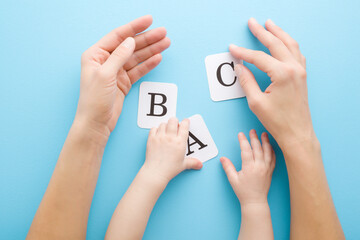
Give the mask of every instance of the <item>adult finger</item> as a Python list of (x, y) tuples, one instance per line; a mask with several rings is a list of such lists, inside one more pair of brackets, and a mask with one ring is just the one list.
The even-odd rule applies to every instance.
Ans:
[(119, 70), (129, 59), (132, 55), (135, 48), (135, 43), (134, 38), (130, 37), (124, 40), (114, 51), (113, 51), (109, 57), (102, 66), (102, 68), (110, 73), (112, 73), (116, 74)]
[(201, 169), (203, 165), (201, 161), (195, 158), (186, 158), (184, 159), (185, 169), (193, 169), (197, 170)]
[(238, 176), (238, 171), (237, 173), (236, 169), (233, 164), (229, 159), (225, 157), (221, 157), (220, 160), (220, 161), (225, 172), (230, 183), (231, 184), (235, 182)]
[(268, 74), (268, 75), (272, 75), (272, 72), (276, 69), (280, 62), (278, 60), (262, 51), (257, 51), (248, 49), (231, 44), (229, 48), (230, 53), (236, 58), (244, 60), (246, 62), (253, 64), (262, 71)]
[(159, 27), (145, 32), (137, 35), (134, 38), (136, 42), (136, 47), (135, 51), (139, 50), (152, 44), (159, 41), (164, 38), (166, 37), (167, 32), (165, 28), (166, 27)]
[(116, 49), (118, 45), (122, 42), (128, 37), (132, 37), (141, 32), (145, 30), (151, 25), (153, 20), (151, 15), (148, 15), (141, 17), (115, 29), (106, 35), (95, 44), (94, 46), (102, 49), (110, 53)]
[(168, 134), (176, 136), (177, 135), (179, 123), (177, 118), (175, 117), (173, 117), (169, 119), (166, 129), (166, 131)]
[(262, 96), (263, 98), (263, 94), (257, 82), (256, 81), (254, 76), (250, 70), (245, 66), (241, 64), (237, 64), (235, 67), (235, 72), (239, 79), (240, 84), (245, 93), (248, 100), (248, 103), (251, 110), (256, 112), (257, 110), (256, 109), (261, 101)]
[(268, 48), (272, 56), (281, 61), (288, 61), (292, 59), (292, 55), (291, 54), (287, 48), (281, 40), (268, 31), (264, 29), (264, 27), (259, 24), (254, 18), (250, 18), (248, 22), (248, 25), (250, 30), (253, 34), (264, 46)]
[(304, 64), (300, 50), (299, 45), (292, 37), (278, 26), (271, 20), (270, 19), (266, 21), (265, 24), (266, 29), (281, 40), (289, 50), (297, 61), (305, 67), (303, 64)]
[(162, 58), (161, 54), (156, 54), (130, 70), (127, 73), (131, 82), (131, 84), (133, 84), (153, 69), (161, 62)]
[(151, 57), (159, 53), (160, 53), (169, 47), (171, 42), (169, 38), (166, 37), (161, 40), (155, 43), (144, 48), (134, 52), (134, 53), (130, 58), (124, 66), (124, 70), (129, 70), (139, 64)]

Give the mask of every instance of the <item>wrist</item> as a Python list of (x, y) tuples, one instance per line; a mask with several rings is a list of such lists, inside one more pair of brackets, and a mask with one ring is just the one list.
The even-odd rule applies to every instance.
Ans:
[(146, 166), (142, 166), (138, 174), (149, 186), (154, 188), (157, 189), (164, 190), (169, 182), (169, 181), (167, 178), (160, 175), (153, 171), (152, 169), (146, 168)]
[(258, 214), (270, 212), (270, 209), (267, 201), (263, 201), (259, 202), (252, 202), (241, 204), (241, 211), (242, 215), (258, 215)]
[(279, 145), (282, 151), (286, 161), (292, 159), (299, 159), (303, 160), (310, 159), (313, 157), (316, 157), (321, 156), (321, 150), (320, 143), (314, 133), (311, 137), (304, 139), (299, 139), (298, 141), (288, 142), (284, 144)]
[(102, 147), (105, 147), (107, 143), (108, 139), (110, 135), (110, 132), (106, 127), (96, 123), (88, 120), (79, 116), (76, 116), (74, 120), (71, 129), (72, 133), (73, 132), (80, 137), (81, 137), (82, 141), (85, 141), (89, 143), (98, 145)]

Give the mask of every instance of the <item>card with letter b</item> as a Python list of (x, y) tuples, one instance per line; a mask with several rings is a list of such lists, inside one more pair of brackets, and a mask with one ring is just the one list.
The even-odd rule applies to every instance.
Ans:
[(242, 64), (242, 60), (234, 58), (229, 52), (223, 53), (206, 56), (205, 61), (206, 69), (208, 80), (210, 93), (212, 101), (220, 101), (237, 98), (245, 97), (245, 93), (241, 87), (234, 70), (235, 64)]
[(139, 95), (138, 122), (138, 126), (142, 128), (147, 128), (158, 127), (161, 123), (165, 123), (172, 117), (176, 117), (177, 91), (177, 85), (169, 83), (149, 82), (142, 82), (140, 86)]

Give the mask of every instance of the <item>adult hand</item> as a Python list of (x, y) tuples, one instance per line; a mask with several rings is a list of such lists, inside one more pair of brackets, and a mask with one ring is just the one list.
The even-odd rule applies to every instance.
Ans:
[(268, 74), (271, 79), (271, 83), (264, 93), (261, 91), (251, 71), (246, 67), (240, 64), (236, 65), (235, 70), (239, 78), (240, 83), (246, 94), (250, 109), (254, 112), (265, 127), (274, 137), (282, 148), (285, 145), (315, 138), (309, 110), (306, 79), (306, 65), (305, 58), (300, 52), (298, 43), (279, 27), (270, 20), (265, 23), (266, 29), (255, 21), (252, 17), (248, 23), (250, 29), (254, 36), (269, 49), (271, 56), (262, 51), (256, 51), (233, 45), (230, 45), (230, 51), (232, 55), (254, 65)]
[(266, 128), (274, 137), (283, 151), (289, 178), (291, 209), (291, 220), (290, 239), (345, 239), (331, 196), (322, 161), (320, 146), (313, 129), (308, 102), (306, 78), (306, 65), (304, 56), (300, 52), (297, 42), (270, 20), (265, 23), (266, 30), (253, 19), (249, 19), (249, 27), (252, 33), (270, 50), (271, 56), (261, 51), (255, 51), (231, 45), (230, 52), (235, 56), (255, 65), (261, 70), (267, 73), (271, 80), (270, 86), (262, 93), (252, 73), (245, 66), (237, 65), (235, 70), (248, 99), (249, 106)]
[(81, 61), (82, 65), (81, 76), (80, 97), (76, 116), (76, 120), (85, 121), (90, 126), (103, 134), (108, 135), (115, 127), (123, 106), (124, 99), (135, 82), (145, 75), (159, 64), (162, 58), (160, 53), (169, 47), (170, 41), (166, 36), (166, 29), (162, 27), (138, 34), (147, 29), (152, 23), (152, 17), (148, 15), (139, 18), (114, 30), (107, 35), (83, 53)]

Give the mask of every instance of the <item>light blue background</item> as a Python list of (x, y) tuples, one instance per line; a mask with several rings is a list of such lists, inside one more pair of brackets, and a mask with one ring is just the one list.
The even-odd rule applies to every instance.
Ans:
[[(184, 172), (172, 181), (158, 201), (150, 218), (144, 239), (233, 239), (237, 237), (241, 221), (239, 204), (228, 182), (219, 162), (219, 157), (224, 155), (233, 160), (238, 168), (241, 164), (237, 136), (238, 131), (248, 132), (252, 128), (263, 131), (263, 127), (249, 109), (245, 98), (215, 103), (210, 99), (204, 63), (205, 56), (227, 51), (228, 44), (233, 43), (249, 48), (263, 50), (263, 46), (251, 35), (247, 27), (247, 19), (255, 16), (262, 24), (268, 18), (272, 18), (300, 43), (303, 54), (307, 57), (309, 98), (314, 125), (321, 143), (326, 172), (337, 211), (348, 240), (360, 237), (359, 219), (360, 213), (359, 171), (360, 117), (359, 71), (360, 1), (303, 0), (299, 1), (278, 0), (268, 1), (190, 1), (117, 1), (113, 0), (97, 1), (42, 1), (1, 1), (0, 6), (0, 184), (0, 239), (25, 239), (33, 217), (44, 193), (75, 113), (79, 91), (80, 59), (81, 53), (112, 29), (142, 15), (151, 14), (155, 17), (153, 27), (166, 26), (173, 45), (163, 54), (163, 61), (158, 68), (141, 80), (177, 83), (178, 87), (177, 115), (181, 119), (198, 113), (202, 115), (219, 149), (219, 156), (205, 164), (200, 172)], [(109, 141), (105, 152), (89, 218), (87, 239), (102, 239), (113, 211), (144, 161), (145, 147), (148, 131), (137, 127), (137, 114), (139, 83), (136, 83), (126, 99), (122, 115)], [(269, 195), (269, 200), (276, 239), (288, 239), (290, 215), (289, 192), (285, 163), (280, 150), (276, 146), (277, 162)], [(255, 74), (263, 89), (269, 84), (269, 78), (263, 73), (255, 69)]]

